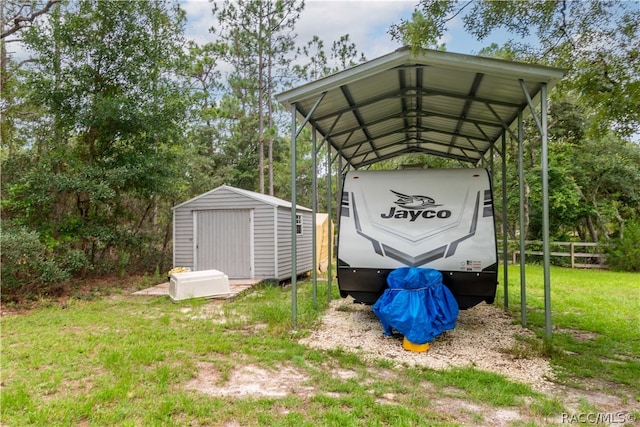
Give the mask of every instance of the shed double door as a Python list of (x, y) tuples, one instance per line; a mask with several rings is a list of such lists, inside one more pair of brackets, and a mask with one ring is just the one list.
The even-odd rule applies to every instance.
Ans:
[(223, 272), (230, 278), (252, 278), (252, 238), (253, 234), (252, 223), (252, 209), (217, 209), (196, 211), (196, 240), (195, 245), (197, 270), (205, 270), (214, 269)]

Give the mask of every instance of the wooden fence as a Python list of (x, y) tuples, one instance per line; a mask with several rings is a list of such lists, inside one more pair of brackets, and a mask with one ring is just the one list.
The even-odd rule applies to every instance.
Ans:
[[(569, 266), (573, 268), (598, 269), (607, 269), (606, 258), (603, 250), (608, 244), (587, 242), (550, 242), (550, 255), (552, 264)], [(525, 254), (528, 259), (542, 259), (543, 255), (542, 247), (543, 241), (525, 241)], [(519, 262), (520, 250), (518, 241), (508, 241), (510, 261), (515, 264)], [(501, 247), (498, 254), (502, 255)]]

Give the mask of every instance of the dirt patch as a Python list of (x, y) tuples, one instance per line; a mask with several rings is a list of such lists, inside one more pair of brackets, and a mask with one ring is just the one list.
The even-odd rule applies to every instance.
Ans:
[(576, 341), (587, 341), (595, 339), (600, 335), (594, 332), (563, 328), (558, 328), (555, 332), (562, 333), (567, 333), (571, 335)]
[(464, 425), (470, 425), (505, 426), (512, 425), (516, 422), (526, 419), (521, 413), (513, 409), (498, 409), (473, 403), (463, 399), (446, 397), (437, 400), (435, 404), (434, 411), (438, 413), (445, 414), (449, 420)]
[(225, 397), (231, 396), (238, 397), (269, 397), (273, 398), (284, 397), (290, 394), (301, 396), (309, 396), (315, 393), (315, 388), (306, 385), (309, 379), (304, 371), (290, 366), (281, 366), (276, 369), (270, 370), (250, 364), (241, 366), (230, 372), (228, 381), (221, 381), (222, 376), (213, 363), (198, 363), (199, 372), (197, 376), (185, 384), (185, 388), (195, 390), (212, 396)]
[(563, 397), (563, 404), (569, 409), (579, 411), (582, 406), (583, 408), (586, 401), (601, 412), (609, 413), (620, 412), (640, 412), (640, 406), (636, 400), (631, 396), (620, 390), (618, 395), (612, 395), (599, 390), (585, 389), (577, 389), (561, 386), (557, 388), (557, 393)]

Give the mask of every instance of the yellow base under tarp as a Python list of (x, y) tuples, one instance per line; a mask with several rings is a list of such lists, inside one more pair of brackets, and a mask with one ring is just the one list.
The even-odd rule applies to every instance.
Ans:
[(407, 337), (403, 338), (403, 348), (408, 351), (419, 352), (424, 352), (428, 351), (430, 347), (429, 343), (419, 344), (414, 343), (406, 339), (406, 338)]

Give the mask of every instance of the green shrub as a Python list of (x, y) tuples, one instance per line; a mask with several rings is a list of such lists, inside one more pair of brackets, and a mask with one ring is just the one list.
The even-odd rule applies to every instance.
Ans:
[(607, 250), (607, 264), (611, 270), (617, 271), (640, 272), (640, 221), (630, 221), (625, 226), (623, 236), (612, 241), (612, 245)]
[(49, 284), (68, 278), (66, 272), (59, 267), (45, 246), (40, 242), (38, 233), (21, 226), (14, 226), (8, 222), (4, 222), (0, 244), (2, 249), (1, 260), (2, 284), (2, 299), (9, 295), (35, 293), (40, 284)]
[(61, 283), (69, 279), (73, 273), (78, 271), (87, 266), (87, 259), (82, 251), (74, 250), (65, 250), (61, 245), (54, 251), (41, 241), (38, 233), (23, 226), (16, 225), (9, 221), (2, 221), (2, 233), (0, 241), (1, 252), (2, 300), (21, 299), (27, 297), (32, 297), (58, 291)]

